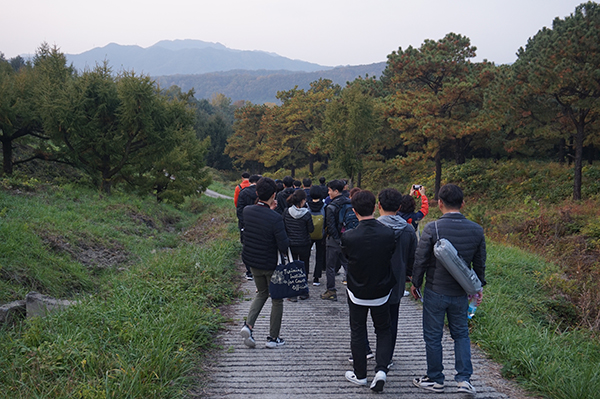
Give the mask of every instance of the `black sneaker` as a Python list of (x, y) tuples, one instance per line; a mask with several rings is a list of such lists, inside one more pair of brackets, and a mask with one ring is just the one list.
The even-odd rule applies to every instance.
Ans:
[(270, 337), (267, 337), (266, 347), (271, 349), (276, 348), (285, 344), (285, 340), (279, 337), (274, 339), (269, 336)]
[(413, 384), (417, 387), (429, 390), (435, 392), (439, 393), (443, 393), (444, 391), (444, 385), (436, 382), (430, 379), (426, 376), (420, 378), (416, 378), (413, 380)]
[(246, 278), (248, 281), (252, 281), (253, 279), (253, 275), (250, 273), (246, 273)]

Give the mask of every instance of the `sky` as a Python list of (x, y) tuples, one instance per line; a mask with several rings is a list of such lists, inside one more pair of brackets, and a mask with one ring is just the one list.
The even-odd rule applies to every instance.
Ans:
[(391, 52), (409, 46), (420, 47), (425, 39), (439, 40), (451, 31), (468, 37), (477, 49), (476, 62), (486, 59), (497, 64), (513, 63), (516, 59), (516, 52), (544, 26), (551, 28), (554, 17), (566, 18), (583, 0), (283, 0), (148, 0), (144, 1), (130, 0), (2, 0), (0, 10), (0, 50), (7, 59), (23, 54), (33, 54), (43, 41), (56, 46), (65, 54), (77, 54), (112, 43), (149, 47), (161, 40), (192, 39), (220, 43), (232, 49), (268, 51), (286, 57), (329, 66), (370, 64), (385, 61)]

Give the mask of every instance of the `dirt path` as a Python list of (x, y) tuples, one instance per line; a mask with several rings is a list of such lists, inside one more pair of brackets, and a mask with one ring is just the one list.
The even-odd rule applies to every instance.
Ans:
[[(270, 309), (270, 300), (264, 307), (254, 329), (254, 336), (257, 342), (255, 350), (245, 347), (239, 332), (255, 293), (254, 282), (243, 282), (243, 300), (230, 308), (232, 320), (226, 331), (217, 339), (222, 348), (217, 352), (207, 373), (203, 378), (207, 384), (194, 394), (198, 397), (223, 398), (344, 398), (373, 397), (377, 395), (369, 389), (351, 384), (344, 377), (345, 371), (353, 369), (348, 360), (350, 354), (347, 298), (345, 290), (338, 276), (338, 302), (321, 300), (318, 296), (325, 291), (324, 286), (312, 287), (310, 299), (293, 303), (285, 300), (281, 335), (286, 341), (285, 345), (277, 349), (265, 349)], [(422, 338), (421, 305), (405, 296), (401, 301), (399, 330), (394, 359), (395, 366), (390, 370), (382, 395), (398, 398), (467, 398), (471, 396), (457, 393), (454, 379), (454, 366), (453, 343), (447, 332), (444, 336), (444, 362), (446, 377), (446, 390), (444, 394), (438, 394), (413, 387), (411, 382), (413, 378), (424, 375), (426, 368), (424, 343)], [(502, 379), (499, 373), (499, 366), (489, 361), (484, 354), (474, 346), (473, 351), (474, 374), (471, 380), (478, 392), (475, 398), (526, 398), (525, 394), (512, 383)], [(369, 382), (373, 377), (374, 360), (369, 360)], [(375, 340), (373, 329), (369, 324), (369, 336), (373, 345)]]

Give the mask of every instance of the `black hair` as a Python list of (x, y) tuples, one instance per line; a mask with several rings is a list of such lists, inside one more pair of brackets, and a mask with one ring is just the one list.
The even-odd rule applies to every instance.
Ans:
[(445, 206), (450, 209), (460, 209), (462, 205), (464, 199), (464, 195), (462, 190), (457, 186), (453, 184), (446, 184), (440, 188), (438, 194), (438, 198), (442, 200)]
[(375, 209), (376, 198), (373, 193), (367, 190), (362, 190), (353, 195), (351, 202), (353, 208), (356, 213), (362, 216), (369, 216), (373, 214)]
[(281, 180), (277, 181), (276, 182), (276, 187), (277, 187), (276, 191), (277, 193), (284, 190), (284, 186)]
[(285, 176), (282, 181), (285, 187), (292, 187), (294, 179), (290, 176)]
[(311, 198), (314, 199), (321, 199), (323, 194), (321, 188), (317, 186), (311, 186), (309, 193)]
[(335, 191), (337, 190), (338, 191), (341, 193), (343, 191), (345, 184), (340, 180), (332, 180), (327, 184), (327, 188), (328, 187)]
[(324, 185), (326, 180), (325, 177), (320, 177), (319, 180), (320, 184), (323, 185)]
[(251, 175), (249, 178), (249, 182), (251, 183), (255, 183), (259, 181), (262, 176), (258, 175)]
[(416, 207), (416, 203), (413, 197), (413, 196), (407, 194), (407, 195), (402, 196), (399, 211), (403, 213), (413, 213)]
[(270, 178), (266, 177), (261, 177), (258, 181), (256, 185), (256, 192), (259, 200), (264, 201), (268, 201), (273, 195), (276, 191), (276, 185), (274, 181)]
[(393, 188), (388, 188), (381, 191), (378, 196), (378, 199), (382, 209), (387, 212), (396, 212), (400, 209), (402, 202), (403, 195), (397, 190)]
[(287, 202), (290, 206), (293, 205), (299, 207), (302, 201), (302, 200), (306, 200), (307, 196), (304, 190), (296, 190), (287, 198)]
[(302, 185), (305, 187), (310, 187), (312, 184), (312, 182), (310, 178), (304, 178), (302, 181)]
[(296, 180), (295, 179), (293, 183), (294, 187), (301, 187), (302, 183), (300, 182), (302, 181)]
[(250, 176), (249, 172), (243, 172), (241, 176), (242, 178), (246, 179), (250, 177)]

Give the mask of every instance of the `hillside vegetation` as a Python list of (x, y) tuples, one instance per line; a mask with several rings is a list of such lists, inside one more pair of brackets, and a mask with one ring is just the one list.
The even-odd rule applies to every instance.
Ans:
[(80, 303), (63, 312), (43, 318), (35, 318), (0, 327), (0, 396), (4, 398), (167, 398), (184, 397), (197, 380), (194, 376), (200, 357), (213, 343), (214, 334), (224, 320), (217, 307), (238, 297), (235, 281), (239, 278), (235, 264), (239, 251), (232, 210), (209, 198), (188, 202), (180, 209), (158, 204), (152, 199), (120, 194), (102, 198), (96, 191), (80, 187), (17, 183), (0, 189), (0, 303), (21, 299), (31, 290), (59, 298), (76, 300)]

